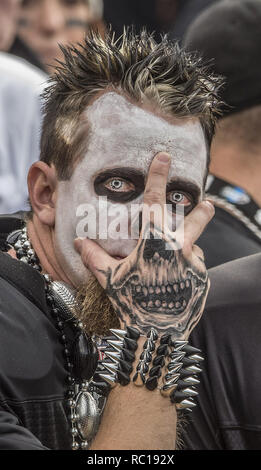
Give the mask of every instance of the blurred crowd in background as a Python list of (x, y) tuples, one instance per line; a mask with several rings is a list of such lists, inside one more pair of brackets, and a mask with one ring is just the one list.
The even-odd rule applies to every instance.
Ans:
[(41, 109), (40, 96), (45, 86), (48, 76), (52, 74), (57, 60), (62, 60), (62, 52), (58, 45), (79, 44), (90, 29), (96, 29), (103, 35), (110, 26), (117, 36), (121, 36), (124, 26), (133, 25), (138, 32), (144, 26), (150, 31), (155, 33), (155, 39), (160, 40), (161, 33), (168, 33), (171, 37), (181, 41), (189, 24), (200, 11), (212, 4), (215, 0), (73, 0), (0, 0), (0, 197), (0, 213), (9, 213), (27, 208), (27, 198), (26, 177), (29, 166), (39, 157), (39, 139), (41, 123)]

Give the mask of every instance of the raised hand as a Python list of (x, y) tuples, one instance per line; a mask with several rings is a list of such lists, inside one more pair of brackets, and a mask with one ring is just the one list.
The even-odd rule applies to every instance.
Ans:
[[(164, 208), (166, 201), (166, 187), (170, 161), (170, 157), (164, 153), (160, 153), (154, 159), (151, 165), (144, 194), (144, 207), (141, 233), (136, 247), (128, 257), (120, 261), (113, 258), (94, 242), (90, 240), (75, 240), (75, 247), (81, 254), (82, 260), (86, 267), (91, 270), (107, 293), (120, 319), (122, 326), (129, 325), (136, 325), (141, 332), (146, 333), (151, 327), (155, 327), (160, 334), (168, 332), (172, 334), (174, 338), (184, 339), (188, 337), (190, 333), (201, 317), (209, 288), (209, 281), (203, 258), (202, 252), (194, 243), (214, 214), (213, 206), (208, 201), (203, 201), (185, 218), (184, 227), (184, 241), (181, 248), (179, 227), (176, 232), (170, 232), (167, 225)], [(153, 211), (153, 222), (149, 209), (153, 205), (158, 209)]]

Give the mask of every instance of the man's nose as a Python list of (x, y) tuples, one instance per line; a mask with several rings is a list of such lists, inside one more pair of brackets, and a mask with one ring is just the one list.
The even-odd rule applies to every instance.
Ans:
[(65, 19), (62, 7), (57, 0), (42, 0), (41, 4), (41, 8), (39, 9), (38, 22), (39, 29), (44, 35), (49, 36), (55, 35), (60, 29), (64, 27)]

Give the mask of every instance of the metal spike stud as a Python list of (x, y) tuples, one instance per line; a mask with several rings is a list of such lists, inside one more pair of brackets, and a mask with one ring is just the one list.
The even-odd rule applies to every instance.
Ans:
[(165, 344), (170, 345), (171, 337), (171, 335), (166, 333), (167, 334), (162, 335), (161, 339), (160, 340), (160, 344)]
[(111, 375), (107, 374), (103, 373), (105, 374), (99, 374), (100, 378), (103, 380), (104, 380), (113, 388), (117, 385), (116, 381), (116, 377), (115, 377)]
[(165, 386), (172, 386), (170, 385), (176, 384), (179, 378), (179, 374), (173, 374), (170, 379), (168, 376), (168, 380), (165, 380), (165, 385), (163, 386), (167, 385)]
[(140, 358), (141, 360), (146, 362), (149, 363), (152, 361), (152, 356), (150, 352), (146, 350), (142, 352)]
[(200, 383), (200, 381), (194, 376), (188, 376), (190, 377), (185, 377), (183, 381), (188, 385), (196, 385)]
[(162, 366), (154, 366), (156, 367), (152, 367), (149, 372), (150, 377), (154, 377), (155, 376), (159, 378), (160, 377), (162, 372), (161, 367)]
[(146, 388), (151, 391), (153, 391), (156, 387), (157, 389), (158, 381), (158, 376), (152, 376), (148, 378), (145, 384)]
[(144, 374), (138, 371), (134, 376), (132, 380), (133, 380), (134, 384), (137, 386), (143, 386), (145, 382), (145, 379)]
[(197, 364), (197, 361), (196, 361), (192, 359), (190, 358), (192, 357), (184, 357), (182, 361), (184, 366), (186, 366), (184, 367), (192, 365)]
[(154, 340), (154, 341), (158, 339), (158, 334), (156, 330), (157, 329), (151, 328), (147, 334), (147, 338)]
[(195, 354), (199, 353), (200, 355), (201, 351), (201, 350), (192, 346), (188, 344), (184, 346), (183, 350), (188, 354)]
[(171, 372), (179, 372), (183, 366), (183, 364), (182, 363), (170, 362), (167, 367), (167, 369)]
[(136, 370), (144, 373), (145, 375), (148, 372), (149, 368), (149, 364), (143, 361), (141, 361), (137, 366)]
[(126, 327), (127, 331), (128, 337), (130, 337), (130, 338), (135, 340), (139, 339), (140, 335), (140, 333), (137, 329), (133, 327), (128, 326)]
[(187, 394), (189, 396), (194, 397), (198, 395), (198, 392), (195, 390), (189, 387), (184, 389), (183, 388), (182, 392)]
[(177, 384), (168, 385), (166, 384), (162, 386), (160, 390), (161, 394), (162, 395), (166, 397), (169, 397), (173, 392), (176, 389), (177, 385)]
[[(115, 336), (113, 335), (111, 336), (106, 336), (102, 339), (106, 342), (111, 341), (115, 341)], [(102, 346), (98, 346), (101, 347), (107, 347), (107, 345), (100, 345)]]
[(161, 355), (162, 356), (156, 356), (153, 361), (153, 366), (158, 366), (159, 364), (162, 368), (165, 364), (165, 356)]
[(198, 366), (194, 365), (193, 365), (186, 367), (185, 370), (193, 374), (196, 374), (202, 372), (202, 368), (201, 370)]
[(176, 349), (179, 350), (184, 348), (188, 343), (188, 341), (182, 340), (175, 340), (177, 341), (172, 341), (171, 345)]
[(107, 351), (105, 350), (104, 352), (107, 357), (113, 361), (113, 362), (118, 363), (121, 357), (121, 354), (120, 353), (115, 351), (114, 353), (114, 351), (110, 352), (112, 351)]
[(150, 352), (153, 352), (155, 349), (155, 342), (153, 341), (154, 340), (148, 339), (144, 344), (143, 348)]
[(125, 373), (130, 374), (132, 372), (133, 368), (131, 364), (123, 360), (120, 360), (119, 362), (120, 366), (120, 370), (124, 372)]
[(162, 344), (164, 345), (160, 345), (157, 349), (157, 355), (164, 355), (166, 356), (168, 352), (168, 345)]
[(106, 341), (116, 350), (119, 351), (121, 351), (124, 343), (123, 341), (111, 340)]
[(171, 381), (175, 375), (179, 375), (178, 376), (180, 375), (175, 373), (177, 372), (173, 371), (169, 373), (164, 376), (164, 383)]
[(192, 397), (198, 395), (198, 393), (193, 390), (189, 389), (178, 390), (178, 386), (176, 390), (175, 389), (174, 398), (177, 403), (178, 403), (184, 399), (190, 397)]
[(127, 331), (125, 330), (114, 329), (110, 329), (110, 332), (116, 337), (120, 339), (122, 339), (127, 335)]
[(195, 361), (196, 362), (200, 362), (204, 360), (205, 359), (201, 356), (197, 354), (192, 354), (194, 355), (190, 355), (189, 354), (188, 359), (191, 359)]
[(126, 348), (122, 348), (122, 356), (124, 360), (128, 362), (133, 363), (135, 359), (135, 354), (127, 349)]
[(176, 352), (174, 353), (170, 353), (169, 356), (171, 360), (171, 362), (181, 362), (183, 358), (185, 355), (185, 353), (181, 352), (180, 353)]
[[(193, 401), (186, 398), (187, 399), (182, 400), (180, 403), (176, 403), (176, 408), (179, 409), (183, 409), (195, 407), (196, 405)], [(175, 404), (175, 401), (174, 402)]]
[(118, 371), (117, 374), (118, 380), (121, 385), (124, 386), (128, 385), (130, 383), (130, 379), (129, 375), (128, 375), (121, 371)]
[(136, 350), (138, 346), (137, 341), (134, 340), (130, 338), (126, 337), (124, 339), (124, 343), (123, 343), (125, 347), (129, 350), (133, 351), (137, 351)]
[(118, 365), (114, 363), (108, 363), (102, 362), (102, 366), (111, 373), (114, 374), (118, 371)]
[(194, 384), (193, 382), (188, 382), (184, 380), (180, 379), (178, 382), (178, 389), (181, 390), (179, 389), (184, 389), (191, 386), (192, 388)]

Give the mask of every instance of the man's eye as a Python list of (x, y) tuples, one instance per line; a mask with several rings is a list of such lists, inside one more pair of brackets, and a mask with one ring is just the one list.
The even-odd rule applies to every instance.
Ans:
[(167, 203), (175, 204), (179, 204), (183, 205), (187, 208), (189, 208), (191, 205), (192, 207), (192, 200), (189, 196), (182, 192), (178, 191), (172, 191), (167, 194)]
[(104, 186), (111, 191), (118, 192), (129, 192), (135, 190), (135, 188), (133, 184), (128, 181), (124, 180), (120, 178), (111, 178), (105, 182)]

